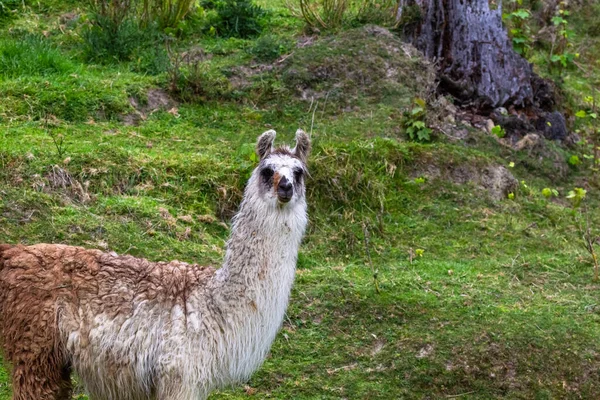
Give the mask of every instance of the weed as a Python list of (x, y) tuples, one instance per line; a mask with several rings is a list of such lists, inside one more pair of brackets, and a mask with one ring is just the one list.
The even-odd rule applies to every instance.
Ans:
[(598, 281), (600, 272), (600, 265), (595, 246), (600, 243), (600, 234), (598, 236), (590, 223), (590, 219), (586, 206), (582, 205), (587, 196), (587, 192), (585, 189), (576, 187), (567, 194), (566, 198), (571, 201), (574, 223), (579, 232), (582, 239), (584, 247), (591, 257), (594, 270), (594, 281)]
[(360, 24), (373, 24), (383, 26), (394, 26), (396, 23), (396, 11), (398, 2), (394, 0), (362, 0), (354, 7), (358, 9), (355, 17), (355, 21)]
[[(514, 50), (519, 54), (526, 57), (531, 47), (531, 30), (528, 22), (531, 17), (531, 13), (525, 8), (518, 7), (509, 13), (503, 14), (503, 20), (509, 24), (509, 32), (513, 45)], [(520, 4), (515, 1), (516, 4)]]
[(399, 11), (399, 13), (396, 17), (396, 28), (397, 28), (404, 32), (411, 32), (413, 28), (421, 23), (423, 19), (422, 11), (420, 6), (415, 4), (416, 5), (411, 5), (403, 6)]
[(196, 0), (138, 0), (142, 2), (141, 8), (142, 10), (140, 18), (143, 26), (149, 26), (155, 23), (158, 25), (161, 30), (178, 28), (185, 18), (192, 10), (196, 3)]
[(297, 5), (288, 1), (288, 7), (293, 14), (302, 18), (309, 27), (314, 30), (334, 30), (340, 28), (350, 7), (350, 0), (297, 0)]
[(506, 132), (503, 127), (499, 125), (495, 125), (491, 130), (491, 133), (495, 135), (496, 137), (501, 138), (505, 137), (506, 136)]
[(403, 121), (402, 123), (410, 140), (414, 141), (425, 142), (431, 141), (431, 136), (432, 130), (426, 126), (425, 119), (426, 121), (426, 104), (424, 100), (420, 98), (415, 98), (413, 107), (408, 111), (404, 113)]
[(267, 13), (263, 8), (253, 3), (253, 0), (204, 0), (200, 3), (207, 11), (206, 17), (207, 19), (207, 30), (221, 37), (232, 37), (247, 38), (259, 35), (262, 31), (265, 24)]
[(581, 164), (581, 160), (580, 160), (579, 156), (575, 155), (571, 155), (568, 160), (568, 164), (572, 166), (577, 166)]
[(573, 46), (570, 39), (574, 32), (569, 28), (568, 17), (571, 13), (565, 9), (565, 2), (560, 2), (556, 13), (552, 18), (552, 22), (557, 31), (552, 40), (552, 45), (549, 56), (551, 65), (555, 65), (558, 64), (560, 73), (571, 64), (578, 55), (577, 53), (572, 53), (570, 50)]
[(230, 85), (228, 80), (223, 74), (216, 70), (210, 68), (210, 66), (203, 57), (193, 59), (182, 55), (173, 51), (168, 47), (170, 58), (170, 65), (168, 69), (168, 85), (169, 91), (181, 101), (188, 102), (202, 100), (212, 100), (220, 98), (224, 98), (230, 93)]
[(546, 198), (557, 197), (559, 196), (559, 192), (555, 189), (547, 188), (548, 187), (544, 188), (543, 187), (541, 194)]
[(100, 14), (96, 14), (90, 19), (91, 25), (86, 28), (83, 33), (84, 41), (86, 45), (84, 52), (87, 59), (91, 61), (109, 62), (130, 60), (133, 56), (133, 54), (141, 45), (148, 42), (148, 38), (145, 31), (140, 28), (136, 20), (131, 18), (115, 21), (115, 18), (111, 18)]
[(291, 44), (287, 41), (272, 35), (264, 35), (258, 39), (253, 47), (249, 49), (249, 53), (253, 55), (258, 61), (265, 62), (273, 61), (289, 51)]

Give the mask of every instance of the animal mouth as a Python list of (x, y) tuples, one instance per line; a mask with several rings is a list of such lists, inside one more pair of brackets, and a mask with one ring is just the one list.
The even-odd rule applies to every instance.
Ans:
[(278, 194), (278, 196), (277, 196), (280, 203), (287, 203), (291, 200), (292, 196), (282, 195)]

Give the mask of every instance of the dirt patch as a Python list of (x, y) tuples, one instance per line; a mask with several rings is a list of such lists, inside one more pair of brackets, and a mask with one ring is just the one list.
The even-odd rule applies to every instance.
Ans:
[(232, 89), (237, 90), (244, 90), (252, 87), (253, 83), (253, 78), (274, 70), (278, 66), (271, 64), (255, 64), (247, 66), (243, 65), (233, 67), (228, 69), (226, 74)]
[(122, 118), (123, 123), (130, 126), (137, 125), (142, 121), (147, 119), (148, 115), (159, 110), (171, 110), (177, 107), (177, 102), (171, 98), (167, 92), (161, 89), (151, 89), (147, 92), (146, 99), (143, 101), (134, 97), (130, 97), (129, 101), (135, 112), (123, 115)]
[(430, 180), (448, 180), (458, 185), (473, 184), (481, 188), (487, 192), (491, 199), (495, 201), (506, 199), (509, 193), (514, 193), (518, 187), (518, 182), (508, 169), (502, 166), (488, 166), (481, 168), (468, 165), (451, 165), (439, 166), (432, 164), (422, 169), (417, 170), (411, 175), (414, 177), (424, 177)]

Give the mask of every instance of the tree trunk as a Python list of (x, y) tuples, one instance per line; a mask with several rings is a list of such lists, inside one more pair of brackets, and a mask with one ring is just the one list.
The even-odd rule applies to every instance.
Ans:
[(541, 83), (542, 89), (548, 89), (543, 81), (533, 73), (531, 65), (513, 50), (511, 42), (502, 24), (502, 5), (500, 0), (496, 9), (491, 8), (487, 0), (399, 0), (397, 19), (414, 44), (428, 57), (436, 62), (439, 68), (440, 88), (464, 103), (475, 105), (479, 110), (501, 107), (531, 108), (550, 110), (554, 104), (552, 99), (548, 105), (547, 90), (542, 90), (545, 96), (544, 101), (536, 99)]

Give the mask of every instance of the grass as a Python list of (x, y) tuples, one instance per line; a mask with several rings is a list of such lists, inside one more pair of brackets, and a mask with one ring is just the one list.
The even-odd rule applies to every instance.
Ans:
[[(135, 61), (94, 63), (85, 59), (74, 44), (73, 31), (57, 29), (46, 39), (39, 26), (54, 27), (69, 3), (53, 2), (49, 9), (32, 9), (7, 24), (30, 29), (25, 37), (4, 31), (0, 37), (0, 168), (0, 242), (55, 242), (112, 250), (156, 260), (176, 259), (220, 265), (230, 219), (240, 201), (243, 187), (254, 165), (251, 157), (257, 135), (274, 126), (280, 141), (290, 141), (298, 125), (312, 131), (314, 147), (308, 191), (310, 224), (299, 258), (296, 283), (283, 327), (264, 366), (245, 385), (213, 394), (210, 399), (275, 398), (315, 399), (468, 398), (593, 398), (599, 390), (600, 366), (598, 283), (592, 281), (592, 267), (564, 196), (575, 186), (587, 186), (589, 208), (598, 207), (598, 195), (587, 171), (565, 166), (570, 151), (548, 143), (540, 153), (512, 152), (487, 135), (470, 130), (468, 141), (451, 141), (440, 135), (432, 144), (407, 143), (401, 125), (402, 112), (424, 88), (413, 83), (394, 86), (382, 98), (374, 88), (385, 71), (370, 63), (348, 65), (363, 39), (369, 46), (360, 57), (374, 57), (397, 66), (400, 76), (423, 78), (427, 72), (420, 61), (376, 47), (378, 39), (354, 29), (280, 56), (287, 58), (270, 70), (251, 54), (257, 40), (187, 38), (176, 45), (181, 52), (201, 45), (206, 51), (208, 69), (244, 83), (222, 98), (205, 97), (176, 105), (175, 110), (149, 110), (137, 126), (122, 123), (123, 115), (135, 112), (129, 97), (145, 100), (149, 89), (168, 87), (167, 74), (148, 75), (135, 69)], [(490, 166), (510, 166), (520, 183), (514, 199), (491, 199), (480, 183), (480, 171)], [(284, 40), (298, 40), (299, 23), (278, 5), (273, 13), (269, 34)], [(0, 370), (0, 399), (11, 398), (7, 370)], [(561, 199), (545, 199), (540, 192), (545, 186), (559, 190)], [(301, 85), (314, 91), (314, 96), (302, 99)], [(372, 87), (363, 90), (359, 77), (367, 76)], [(60, 149), (54, 143), (59, 134), (64, 139)], [(597, 225), (599, 216), (591, 213), (592, 222)], [(328, 73), (319, 75), (319, 65)]]

